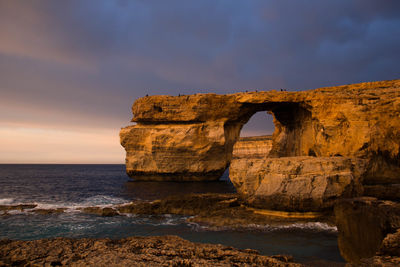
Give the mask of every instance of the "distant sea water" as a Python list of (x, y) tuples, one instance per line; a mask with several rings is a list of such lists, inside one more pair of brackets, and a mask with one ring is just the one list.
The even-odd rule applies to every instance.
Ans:
[(92, 206), (109, 206), (131, 202), (133, 200), (153, 200), (173, 194), (194, 193), (228, 193), (236, 191), (229, 179), (228, 174), (224, 174), (220, 181), (212, 182), (187, 182), (183, 183), (167, 182), (146, 182), (134, 181), (125, 174), (125, 165), (60, 165), (0, 164), (0, 205), (29, 204), (37, 204), (36, 209), (67, 208), (66, 212), (58, 214), (43, 215), (30, 212), (10, 211), (11, 215), (0, 215), (0, 239), (7, 238), (11, 239), (28, 240), (57, 237), (89, 238), (120, 238), (132, 236), (176, 235), (194, 242), (215, 243), (242, 248), (256, 249), (265, 255), (286, 254), (294, 256), (295, 260), (299, 262), (313, 262), (321, 260), (333, 262), (344, 262), (337, 247), (337, 229), (321, 223), (294, 224), (289, 226), (254, 227), (245, 230), (219, 229), (203, 227), (196, 224), (184, 222), (188, 217), (175, 215), (127, 216), (103, 217), (79, 212), (76, 208)]

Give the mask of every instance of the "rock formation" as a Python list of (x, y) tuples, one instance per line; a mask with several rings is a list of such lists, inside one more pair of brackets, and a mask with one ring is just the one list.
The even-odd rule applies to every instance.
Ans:
[[(358, 263), (361, 259), (374, 257), (377, 253), (383, 255), (400, 256), (400, 244), (390, 240), (399, 240), (391, 238), (390, 234), (394, 233), (400, 229), (400, 203), (390, 201), (380, 200), (370, 197), (357, 198), (342, 200), (335, 207), (335, 214), (336, 222), (339, 232), (338, 243), (342, 256), (348, 261)], [(391, 253), (396, 250), (398, 253)], [(383, 242), (384, 238), (387, 241)]]
[(150, 237), (130, 237), (118, 240), (86, 238), (79, 239), (61, 238), (24, 241), (0, 240), (0, 266), (274, 266), (278, 267), (303, 266), (292, 262), (292, 257), (283, 255), (271, 256), (259, 255), (258, 251), (249, 249), (242, 250), (221, 245), (193, 243), (176, 236), (154, 236)]
[(244, 196), (248, 205), (259, 208), (264, 208), (276, 210), (299, 211), (319, 211), (331, 208), (338, 196), (351, 197), (359, 194), (362, 190), (360, 183), (358, 174), (362, 172), (361, 163), (353, 158), (343, 157), (314, 157), (305, 156), (301, 157), (261, 158), (233, 158), (230, 169), (230, 173), (231, 179), (238, 192)]
[[(132, 108), (135, 125), (124, 128), (120, 131), (121, 144), (126, 150), (126, 168), (128, 175), (138, 180), (185, 181), (217, 180), (230, 164), (230, 177), (240, 194), (258, 207), (296, 210), (321, 209), (330, 206), (333, 200), (341, 196), (355, 196), (360, 194), (364, 184), (366, 193), (372, 195), (386, 194), (385, 189), (400, 183), (400, 80), (349, 85), (297, 92), (274, 91), (239, 93), (227, 95), (203, 94), (184, 96), (150, 96), (137, 99)], [(262, 148), (258, 147), (263, 141), (239, 140), (233, 153), (234, 145), (238, 140), (242, 126), (258, 111), (266, 111), (273, 115), (275, 128), (272, 138)], [(399, 195), (396, 190), (390, 194), (395, 198)]]
[[(242, 137), (234, 144), (232, 156), (236, 159), (260, 158), (264, 158), (268, 156), (272, 148), (272, 136), (265, 135), (267, 136)], [(232, 161), (231, 164), (232, 166)]]

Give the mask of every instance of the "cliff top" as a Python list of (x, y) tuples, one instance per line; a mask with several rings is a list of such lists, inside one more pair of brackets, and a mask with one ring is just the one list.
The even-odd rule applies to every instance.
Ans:
[(351, 102), (358, 101), (360, 105), (368, 104), (373, 105), (380, 101), (391, 101), (390, 105), (394, 104), (400, 110), (400, 80), (392, 80), (390, 81), (380, 81), (330, 87), (295, 92), (270, 90), (271, 91), (245, 92), (224, 95), (212, 94), (214, 93), (176, 96), (159, 95), (143, 97), (136, 100), (132, 107), (133, 117), (132, 121), (145, 123), (158, 122), (177, 122), (186, 123), (212, 121), (230, 121), (245, 120), (255, 112), (265, 110), (272, 111), (282, 104), (289, 103), (298, 103), (310, 109), (314, 106), (333, 101), (339, 103), (348, 101)]

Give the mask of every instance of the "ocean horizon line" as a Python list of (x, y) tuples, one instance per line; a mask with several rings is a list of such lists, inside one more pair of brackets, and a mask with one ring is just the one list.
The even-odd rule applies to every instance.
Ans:
[(0, 163), (0, 165), (125, 165), (125, 163)]

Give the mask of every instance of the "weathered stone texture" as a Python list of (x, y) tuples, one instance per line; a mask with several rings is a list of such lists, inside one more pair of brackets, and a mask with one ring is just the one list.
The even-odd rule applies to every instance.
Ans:
[(121, 142), (127, 151), (127, 169), (129, 173), (186, 174), (195, 173), (222, 172), (230, 162), (233, 146), (239, 137), (240, 129), (254, 113), (264, 110), (273, 114), (276, 128), (272, 138), (273, 146), (270, 154), (274, 157), (301, 156), (311, 155), (321, 157), (341, 156), (374, 159), (369, 162), (366, 178), (372, 183), (385, 181), (391, 183), (399, 181), (400, 135), (400, 80), (365, 83), (298, 92), (279, 92), (275, 91), (239, 93), (229, 95), (201, 94), (186, 96), (152, 96), (138, 99), (133, 106), (134, 121), (137, 125), (121, 129)]
[(240, 194), (244, 195), (249, 205), (256, 207), (280, 210), (299, 211), (317, 211), (332, 207), (335, 200), (341, 196), (345, 196), (350, 197), (354, 195), (360, 194), (362, 189), (359, 181), (362, 163), (351, 158), (337, 157), (305, 157), (260, 158), (260, 159), (251, 158), (247, 159), (233, 159), (231, 163), (230, 174), (231, 180)]
[(125, 128), (121, 130), (121, 143), (127, 151), (126, 161), (127, 173), (137, 179), (162, 180), (214, 180), (219, 178), (229, 164), (230, 158), (226, 150), (232, 151), (232, 146), (228, 146), (225, 137), (224, 127), (222, 122), (212, 122), (197, 124), (163, 124), (157, 125), (139, 124)]
[[(132, 108), (136, 125), (123, 128), (120, 133), (121, 143), (127, 151), (126, 164), (127, 173), (135, 179), (150, 180), (172, 180), (183, 181), (216, 180), (230, 164), (230, 176), (237, 189), (250, 204), (258, 207), (295, 210), (322, 209), (333, 206), (335, 198), (357, 196), (362, 194), (361, 185), (366, 185), (365, 191), (372, 195), (381, 194), (390, 199), (397, 196), (397, 192), (391, 192), (388, 196), (378, 187), (400, 184), (400, 80), (394, 80), (341, 86), (298, 92), (281, 92), (275, 91), (240, 93), (227, 95), (201, 94), (186, 96), (151, 96), (137, 99)], [(266, 111), (274, 116), (275, 130), (270, 141), (237, 141), (242, 127), (255, 112)]]
[(271, 256), (259, 255), (258, 251), (249, 249), (242, 250), (221, 245), (193, 243), (176, 236), (153, 236), (149, 237), (130, 237), (118, 240), (86, 238), (79, 239), (61, 238), (24, 241), (0, 240), (0, 266), (222, 266), (274, 266), (279, 267), (304, 266), (293, 262), (292, 257), (283, 255)]
[(234, 144), (233, 151), (233, 158), (237, 159), (242, 158), (246, 159), (251, 158), (264, 158), (268, 156), (272, 148), (272, 136), (257, 136), (255, 137), (242, 137)]

